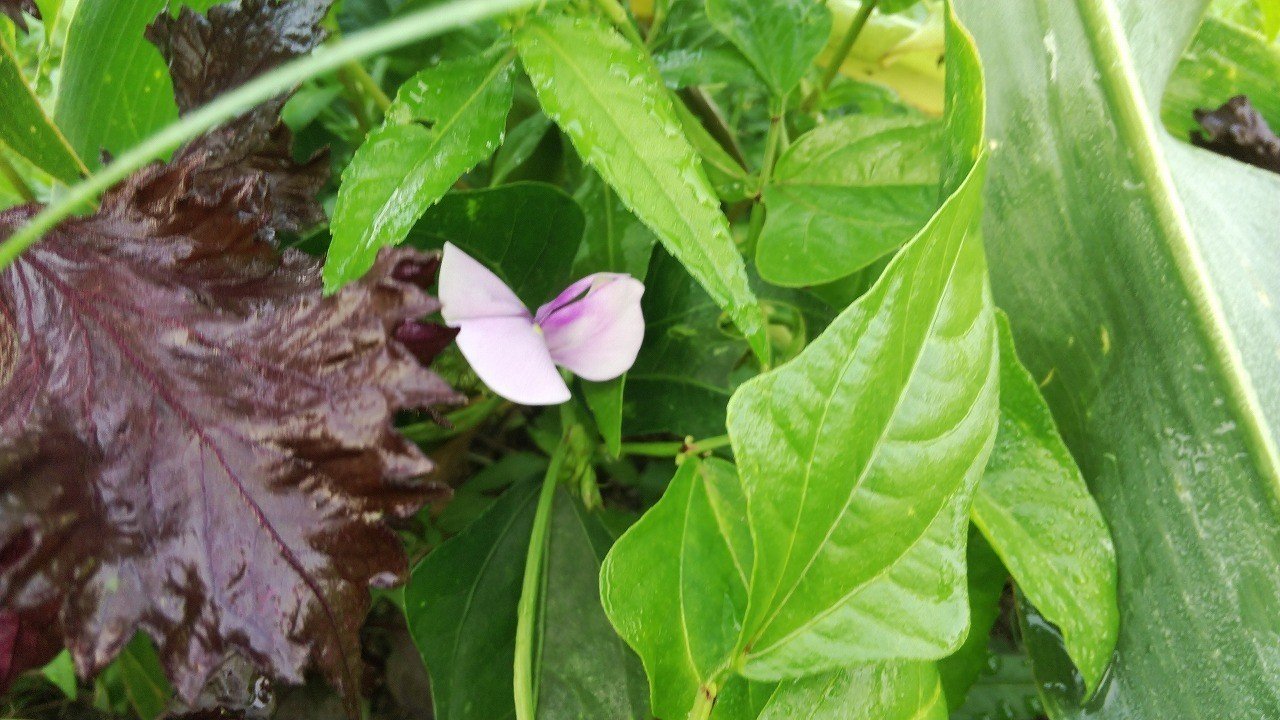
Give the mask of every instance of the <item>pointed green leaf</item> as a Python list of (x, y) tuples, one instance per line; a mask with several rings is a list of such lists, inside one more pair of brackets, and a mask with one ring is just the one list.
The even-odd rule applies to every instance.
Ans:
[(723, 461), (690, 459), (681, 466), (661, 500), (620, 538), (602, 566), (600, 584), (605, 610), (619, 633), (640, 656), (650, 680), (653, 711), (657, 717), (683, 718), (704, 686), (714, 695), (718, 678), (726, 672), (745, 608), (752, 560), (751, 536), (744, 522), (745, 502), (735, 467)]
[(964, 556), (969, 501), (994, 440), (998, 405), (997, 334), (979, 231), (982, 188), (982, 78), (975, 51), (964, 29), (953, 23), (949, 28), (947, 147), (943, 178), (951, 196), (919, 235), (889, 264), (880, 280), (792, 362), (741, 386), (730, 402), (728, 425), (747, 496), (753, 537), (769, 540), (757, 543), (748, 614), (744, 624), (745, 676), (760, 679), (791, 677), (880, 658), (940, 659), (958, 647), (968, 627)]
[(546, 113), (557, 122), (581, 155), (615, 190), (625, 205), (657, 235), (664, 245), (701, 284), (749, 340), (757, 355), (767, 359), (769, 347), (760, 308), (749, 286), (744, 264), (696, 152), (683, 134), (669, 94), (648, 56), (595, 17), (542, 16), (528, 20), (516, 33), (516, 45)]
[(1045, 617), (1059, 626), (1090, 691), (1096, 687), (1115, 647), (1119, 621), (1116, 599), (1116, 569), (1114, 548), (1105, 522), (1067, 448), (1059, 436), (1050, 412), (1029, 372), (1019, 363), (1006, 317), (1001, 316), (1001, 416), (997, 442), (973, 502), (972, 517), (1009, 569), (1021, 590)]
[(514, 57), (500, 45), (476, 56), (442, 62), (421, 72), (401, 87), (382, 127), (372, 132), (344, 171), (332, 222), (333, 239), (324, 271), (325, 287), (331, 291), (359, 277), (371, 267), (380, 249), (401, 242), (428, 208), (438, 202), (462, 175), (489, 156), (501, 142), (513, 95)]
[(921, 229), (936, 209), (939, 201), (939, 126), (936, 121), (907, 117), (870, 117), (854, 115), (823, 125), (799, 139), (779, 160), (774, 176), (764, 193), (768, 216), (757, 247), (756, 263), (762, 276), (771, 282), (792, 287), (831, 282), (860, 270), (903, 244)]
[(776, 97), (784, 98), (794, 89), (825, 45), (831, 33), (832, 19), (831, 12), (824, 3), (813, 0), (774, 0), (770, 2), (755, 0), (706, 0), (706, 13), (711, 23), (733, 43), (753, 65)]
[(68, 182), (78, 179), (85, 170), (79, 159), (71, 149), (58, 127), (51, 121), (24, 78), (17, 60), (7, 40), (0, 36), (0, 96), (5, 99), (4, 113), (0, 113), (0, 140), (13, 151), (53, 177)]
[(173, 689), (167, 679), (153, 643), (145, 634), (137, 634), (120, 655), (116, 662), (128, 702), (141, 720), (155, 720), (163, 714), (174, 694)]
[[(1038, 382), (1112, 532), (1118, 563), (1121, 626), (1115, 660), (1089, 718), (1280, 718), (1280, 655), (1274, 652), (1280, 605), (1280, 452), (1280, 376), (1275, 371), (1280, 335), (1280, 253), (1274, 238), (1280, 222), (1280, 177), (1195, 148), (1162, 132), (1157, 102), (1205, 7), (1201, 0), (1080, 0), (1071, 3), (959, 1), (962, 14), (975, 33), (989, 72), (992, 169), (984, 227), (991, 244), (994, 294), (1009, 313), (1022, 358)], [(1056, 718), (1075, 716), (1083, 693), (1079, 679), (1036, 666)]]

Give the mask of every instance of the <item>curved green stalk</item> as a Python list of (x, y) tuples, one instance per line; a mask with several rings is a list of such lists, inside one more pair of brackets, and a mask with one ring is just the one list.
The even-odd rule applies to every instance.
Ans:
[(423, 10), (373, 29), (352, 35), (309, 56), (296, 59), (221, 96), (163, 129), (132, 149), (122, 154), (98, 172), (72, 187), (0, 246), (0, 270), (8, 266), (27, 248), (74, 211), (151, 161), (177, 148), (185, 142), (308, 79), (337, 69), (349, 62), (381, 53), (434, 35), (501, 14), (535, 5), (540, 0), (454, 0), (448, 3)]
[(527, 554), (521, 595), (518, 607), (518, 617), (514, 658), (514, 692), (517, 720), (536, 720), (537, 692), (534, 683), (535, 632), (538, 622), (538, 613), (543, 595), (544, 566), (551, 512), (561, 469), (571, 443), (566, 435), (561, 441), (551, 459), (537, 505)]

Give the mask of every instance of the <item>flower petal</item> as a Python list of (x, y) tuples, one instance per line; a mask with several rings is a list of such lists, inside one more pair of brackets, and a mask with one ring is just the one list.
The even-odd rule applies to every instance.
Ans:
[(526, 405), (552, 405), (569, 401), (570, 391), (554, 365), (543, 335), (530, 318), (484, 318), (464, 320), (461, 324), (457, 344), (475, 372), (495, 393), (511, 401)]
[(598, 381), (612, 379), (626, 372), (636, 360), (644, 335), (644, 322), (640, 304), (645, 285), (624, 274), (601, 273), (587, 277), (571, 286), (555, 300), (540, 308), (536, 317), (553, 361), (587, 380)]
[(441, 313), (447, 325), (457, 328), (464, 321), (480, 318), (530, 318), (529, 311), (510, 288), (488, 268), (451, 243), (445, 243), (440, 271), (439, 298), (442, 306)]

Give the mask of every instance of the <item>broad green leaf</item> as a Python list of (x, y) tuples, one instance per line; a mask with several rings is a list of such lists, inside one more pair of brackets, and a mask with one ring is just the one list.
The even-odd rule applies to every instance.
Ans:
[(61, 68), (54, 118), (78, 156), (96, 169), (102, 150), (118, 154), (131, 148), (160, 128), (176, 120), (178, 112), (169, 75), (160, 52), (143, 37), (145, 29), (161, 11), (175, 11), (182, 5), (204, 12), (218, 0), (113, 0), (109, 2), (80, 0), (69, 25)]
[(1090, 691), (1096, 688), (1115, 648), (1119, 620), (1116, 602), (1116, 559), (1108, 529), (1068, 449), (1064, 445), (1032, 375), (1020, 364), (1006, 318), (1000, 317), (1001, 358), (1001, 419), (996, 445), (974, 499), (971, 516), (1011, 572), (1020, 589), (1046, 618), (1058, 625)]
[(63, 181), (75, 181), (86, 171), (80, 160), (70, 148), (58, 127), (51, 121), (22, 75), (21, 69), (8, 41), (0, 37), (0, 97), (6, 98), (4, 112), (0, 114), (0, 139), (7, 147), (53, 177)]
[(962, 14), (976, 36), (988, 70), (993, 156), (984, 230), (992, 245), (994, 293), (1009, 313), (1023, 359), (1040, 386), (1111, 530), (1117, 554), (1121, 624), (1116, 657), (1091, 710), (1077, 710), (1083, 689), (1071, 672), (1036, 666), (1055, 717), (1129, 718), (1247, 718), (1280, 716), (1280, 655), (1275, 652), (1280, 604), (1280, 526), (1278, 510), (1280, 381), (1274, 367), (1280, 338), (1280, 251), (1274, 236), (1280, 221), (1280, 178), (1189, 146), (1165, 133), (1158, 124), (1158, 101), (1205, 7), (1201, 0), (1082, 0), (1076, 3), (959, 1)]
[(638, 659), (614, 631), (601, 606), (600, 581), (601, 563), (613, 540), (597, 518), (588, 514), (578, 501), (562, 488), (556, 492), (551, 518), (539, 616), (537, 717), (551, 719), (648, 720), (648, 688)]
[[(606, 612), (619, 633), (640, 656), (650, 681), (652, 709), (658, 718), (684, 718), (698, 693), (727, 671), (745, 610), (752, 558), (752, 538), (744, 522), (746, 507), (736, 469), (725, 461), (691, 459), (682, 464), (661, 500), (620, 538), (604, 562), (600, 576), (601, 594)], [(714, 696), (717, 686), (707, 689)]]
[(642, 279), (646, 276), (654, 246), (658, 243), (656, 236), (623, 205), (616, 192), (595, 173), (588, 170), (573, 196), (585, 214), (585, 226), (582, 234), (583, 241), (573, 262), (572, 276), (581, 277), (598, 272), (620, 272)]
[(854, 115), (826, 124), (803, 136), (782, 155), (764, 195), (768, 214), (757, 248), (756, 263), (763, 278), (786, 287), (828, 283), (858, 271), (905, 243), (923, 227), (938, 206), (939, 161), (938, 122), (906, 117), (871, 117)]
[(382, 127), (372, 132), (344, 171), (332, 222), (333, 239), (324, 271), (325, 286), (330, 292), (368, 271), (381, 248), (401, 242), (428, 208), (440, 200), (461, 176), (490, 155), (501, 142), (513, 95), (514, 56), (499, 44), (487, 51), (464, 59), (446, 61), (424, 70), (401, 87)]
[(856, 667), (783, 683), (778, 687), (760, 715), (758, 720), (944, 720), (948, 718), (947, 705), (937, 671), (932, 663), (885, 663)]
[(669, 94), (648, 57), (596, 17), (541, 16), (529, 19), (516, 33), (516, 44), (546, 113), (556, 121), (578, 150), (579, 155), (613, 187), (624, 204), (657, 235), (661, 242), (702, 285), (748, 339), (757, 355), (767, 360), (769, 349), (761, 310), (749, 286), (743, 262), (697, 154), (683, 134)]
[(622, 422), (626, 375), (602, 382), (581, 381), (582, 392), (595, 420), (599, 431), (607, 449), (613, 457), (618, 457), (621, 449)]
[(411, 633), (432, 677), (431, 688), (436, 717), (440, 720), (501, 720), (514, 717), (512, 658), (515, 650), (516, 608), (520, 596), (524, 565), (538, 492), (538, 483), (522, 483), (509, 489), (496, 504), (465, 531), (440, 546), (415, 567), (405, 591), (405, 611)]
[(1276, 92), (1276, 78), (1280, 76), (1280, 46), (1255, 33), (1235, 25), (1210, 17), (1198, 28), (1191, 46), (1178, 63), (1165, 92), (1161, 117), (1166, 128), (1177, 138), (1188, 140), (1192, 132), (1202, 129), (1192, 116), (1195, 109), (1215, 109), (1235, 95), (1247, 95), (1254, 106), (1274, 126), (1280, 126), (1280, 92)]
[(644, 342), (634, 365), (628, 373), (623, 410), (623, 429), (626, 436), (666, 432), (681, 436), (708, 437), (724, 434), (726, 406), (733, 389), (742, 379), (734, 371), (750, 363), (748, 345), (738, 336), (721, 326), (721, 312), (706, 293), (667, 252), (659, 251), (654, 254), (645, 283), (647, 288), (641, 304), (647, 327)]
[(446, 240), (452, 242), (489, 267), (532, 309), (552, 299), (570, 283), (570, 266), (583, 239), (584, 213), (573, 199), (555, 186), (542, 183), (516, 183), (495, 188), (450, 193), (432, 207), (414, 227), (410, 235), (411, 245), (426, 249), (440, 248)]
[(654, 61), (667, 83), (676, 88), (703, 85), (729, 84), (755, 86), (761, 82), (761, 77), (751, 64), (729, 40), (713, 26), (707, 16), (705, 0), (670, 0), (669, 10), (660, 35), (653, 48)]
[(174, 692), (167, 679), (153, 644), (145, 634), (137, 634), (117, 659), (120, 680), (124, 688), (129, 704), (141, 720), (154, 720), (164, 713)]
[(706, 0), (706, 14), (711, 23), (733, 43), (752, 64), (777, 98), (785, 98), (794, 89), (825, 45), (831, 31), (831, 14), (826, 5), (816, 0), (775, 0), (768, 2), (753, 0)]
[(951, 720), (1025, 720), (1044, 716), (1044, 709), (1039, 699), (1037, 682), (1032, 673), (1030, 662), (1024, 654), (991, 653), (986, 659), (986, 665), (967, 695), (963, 704), (952, 713)]
[[(970, 620), (969, 632), (960, 648), (951, 655), (939, 661), (937, 665), (948, 707), (953, 711), (963, 704), (969, 689), (988, 667), (991, 629), (998, 617), (1000, 600), (1009, 575), (995, 551), (976, 528), (971, 526), (966, 554), (967, 561)], [(1002, 346), (1002, 364), (1004, 359)]]
[(996, 328), (979, 232), (983, 172), (982, 78), (975, 51), (962, 27), (949, 27), (948, 141), (943, 187), (951, 194), (924, 230), (895, 257), (874, 287), (846, 311), (793, 362), (742, 385), (730, 401), (728, 424), (748, 501), (752, 534), (757, 540), (748, 611), (743, 628), (743, 674), (756, 680), (794, 677), (861, 662), (891, 658), (938, 659), (956, 650), (968, 628), (964, 557), (969, 502), (994, 440), (998, 411), (998, 353)]

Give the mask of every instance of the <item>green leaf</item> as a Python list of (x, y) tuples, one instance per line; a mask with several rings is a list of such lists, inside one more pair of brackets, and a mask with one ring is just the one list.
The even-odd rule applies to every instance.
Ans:
[(130, 705), (142, 720), (154, 720), (164, 713), (174, 692), (167, 679), (154, 646), (149, 637), (140, 633), (126, 647), (117, 660), (120, 678)]
[(573, 263), (572, 276), (581, 277), (598, 272), (621, 272), (643, 280), (647, 273), (653, 249), (657, 242), (656, 236), (623, 205), (615, 191), (594, 172), (586, 171), (583, 179), (573, 196), (583, 210), (586, 222), (583, 234), (583, 242)]
[(492, 185), (499, 185), (529, 159), (546, 136), (552, 124), (550, 119), (541, 113), (536, 112), (520, 122), (512, 129), (495, 155), (493, 163)]
[(623, 398), (625, 390), (626, 375), (611, 380), (602, 382), (580, 381), (584, 397), (596, 421), (597, 427), (608, 451), (615, 458), (619, 456), (621, 449), (622, 419), (623, 413)]
[(563, 488), (557, 490), (552, 509), (539, 615), (537, 718), (589, 718), (593, 720), (648, 720), (647, 684), (638, 659), (616, 634), (602, 608), (599, 579), (602, 561), (613, 540), (598, 519), (590, 514)]
[(1280, 76), (1280, 45), (1269, 42), (1258, 34), (1229, 23), (1210, 17), (1199, 28), (1190, 48), (1178, 63), (1165, 91), (1161, 117), (1167, 129), (1177, 138), (1188, 140), (1193, 132), (1202, 130), (1192, 114), (1197, 108), (1215, 109), (1235, 95), (1247, 95), (1256, 109), (1275, 127), (1280, 127), (1280, 95), (1275, 88), (1275, 78)]
[(646, 321), (646, 335), (640, 352), (627, 377), (627, 390), (623, 407), (623, 429), (626, 436), (668, 432), (679, 436), (708, 437), (725, 433), (726, 405), (733, 389), (741, 379), (734, 371), (748, 363), (750, 351), (744, 339), (721, 327), (721, 312), (706, 293), (667, 252), (659, 251), (654, 254), (645, 282), (646, 291), (642, 301), (642, 311)]
[(730, 154), (711, 134), (697, 117), (691, 112), (683, 101), (676, 101), (674, 106), (679, 117), (686, 136), (694, 146), (702, 159), (703, 165), (721, 200), (727, 203), (737, 202), (750, 199), (755, 192), (758, 181), (751, 177), (741, 163)]
[(514, 56), (499, 44), (486, 52), (462, 59), (442, 62), (419, 73), (401, 87), (382, 127), (372, 132), (344, 171), (332, 222), (333, 239), (324, 271), (325, 286), (329, 292), (359, 277), (371, 267), (380, 248), (400, 243), (427, 209), (440, 200), (463, 174), (490, 155), (501, 142), (513, 96)]
[(75, 700), (78, 696), (79, 687), (74, 662), (69, 651), (63, 650), (51, 661), (41, 669), (40, 673), (61, 691), (69, 700)]
[(515, 650), (516, 612), (523, 576), (523, 559), (527, 551), (538, 492), (538, 483), (520, 483), (506, 492), (495, 505), (464, 532), (444, 543), (415, 567), (405, 591), (405, 611), (412, 636), (430, 672), (435, 713), (439, 720), (501, 720), (514, 717), (512, 658)]
[(118, 154), (133, 147), (159, 129), (177, 119), (178, 113), (166, 64), (157, 49), (144, 39), (144, 30), (160, 12), (185, 5), (203, 13), (218, 0), (113, 0), (109, 2), (82, 0), (77, 6), (69, 26), (62, 61), (54, 118), (78, 156), (96, 169), (102, 150)]
[(947, 705), (935, 666), (931, 663), (885, 663), (856, 667), (783, 683), (777, 688), (758, 720), (944, 720), (948, 718)]
[(948, 707), (953, 711), (963, 704), (968, 691), (988, 667), (991, 629), (999, 615), (999, 605), (1009, 575), (995, 551), (976, 528), (970, 527), (967, 550), (968, 590), (970, 614), (970, 626), (965, 641), (955, 653), (939, 661), (937, 665)]
[(716, 679), (726, 672), (746, 608), (748, 582), (751, 574), (752, 538), (745, 523), (746, 505), (735, 467), (723, 461), (690, 459), (681, 465), (660, 501), (620, 538), (604, 562), (599, 579), (605, 610), (620, 634), (640, 656), (650, 680), (653, 712), (659, 718), (684, 718), (704, 684), (714, 697)]
[(712, 25), (707, 17), (705, 0), (671, 0), (663, 30), (653, 48), (654, 61), (667, 83), (673, 87), (682, 88), (691, 86), (724, 84), (756, 86), (761, 82), (761, 76), (735, 46)]
[(86, 171), (78, 156), (73, 152), (57, 126), (53, 124), (23, 76), (18, 62), (7, 40), (0, 37), (0, 97), (5, 97), (5, 110), (0, 115), (0, 140), (10, 149), (55, 178), (65, 181), (75, 181)]
[(799, 139), (779, 160), (774, 176), (763, 194), (769, 214), (757, 247), (757, 265), (763, 278), (788, 287), (828, 283), (858, 271), (901, 245), (923, 227), (938, 206), (939, 158), (938, 125), (934, 120), (900, 117), (870, 117), (854, 115), (823, 125)]
[(581, 155), (616, 191), (624, 204), (656, 234), (663, 244), (700, 283), (742, 331), (759, 357), (767, 359), (769, 349), (761, 310), (749, 286), (743, 262), (697, 154), (683, 134), (669, 94), (657, 72), (645, 54), (595, 17), (540, 16), (527, 21), (516, 33), (516, 44), (546, 113), (557, 122)]
[(825, 45), (831, 33), (832, 16), (825, 4), (811, 0), (776, 0), (769, 2), (754, 0), (706, 0), (706, 14), (711, 23), (733, 43), (752, 64), (776, 97), (785, 98), (794, 89)]
[(793, 362), (742, 385), (729, 404), (729, 428), (747, 496), (752, 533), (759, 541), (743, 638), (743, 675), (761, 680), (790, 677), (881, 658), (938, 659), (957, 649), (967, 630), (968, 610), (963, 566), (969, 501), (994, 440), (998, 410), (998, 356), (996, 327), (977, 222), (980, 216), (983, 172), (982, 73), (964, 28), (951, 24), (948, 34), (948, 113), (943, 186), (951, 195), (922, 232), (895, 257), (879, 280)]
[(1043, 717), (1044, 711), (1038, 695), (1038, 686), (1032, 671), (1030, 663), (1025, 655), (1006, 653), (992, 653), (986, 659), (986, 665), (960, 707), (952, 713), (951, 720), (1021, 720)]
[(415, 225), (410, 237), (414, 246), (425, 249), (435, 249), (450, 241), (481, 261), (509, 285), (529, 308), (535, 308), (553, 298), (570, 283), (570, 266), (583, 239), (584, 213), (572, 198), (555, 186), (542, 183), (525, 182), (480, 190), (449, 193)]
[(1096, 688), (1115, 648), (1119, 619), (1116, 601), (1116, 560), (1108, 528), (1067, 448), (1059, 437), (1052, 416), (1032, 376), (1019, 362), (1006, 317), (1000, 316), (1001, 357), (1001, 419), (996, 444), (974, 500), (971, 516), (1013, 575), (1019, 587), (1045, 617), (1059, 626), (1090, 691)]
[(1036, 668), (1054, 716), (1129, 719), (1280, 717), (1280, 656), (1273, 652), (1280, 598), (1280, 526), (1276, 494), (1280, 483), (1280, 376), (1274, 371), (1280, 336), (1280, 258), (1274, 236), (1280, 221), (1280, 178), (1189, 146), (1161, 131), (1156, 104), (1205, 7), (1201, 0), (1043, 2), (958, 2), (988, 64), (993, 157), (984, 228), (991, 245), (993, 292), (1009, 314), (1020, 349), (1111, 528), (1118, 564), (1121, 624), (1116, 658), (1090, 711), (1079, 710), (1083, 688), (1070, 669)]

